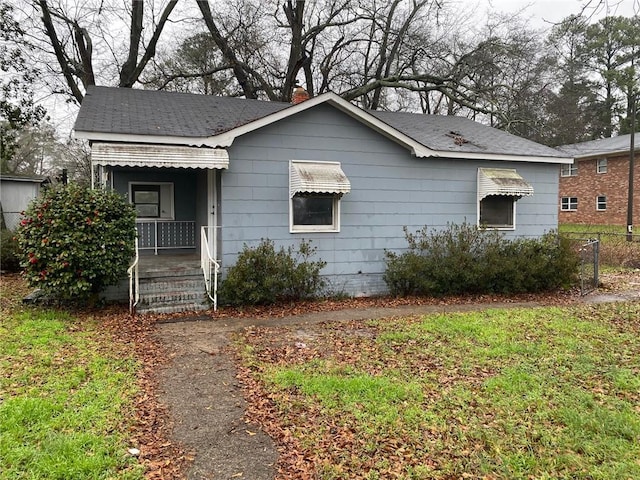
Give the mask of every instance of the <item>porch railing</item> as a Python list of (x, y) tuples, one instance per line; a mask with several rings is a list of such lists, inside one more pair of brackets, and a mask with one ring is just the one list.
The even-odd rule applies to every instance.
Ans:
[(218, 277), (220, 269), (220, 265), (217, 260), (217, 231), (217, 227), (201, 226), (201, 265), (204, 277), (207, 293), (213, 303), (214, 311), (217, 311), (217, 297)]
[(165, 249), (175, 249), (196, 248), (196, 227), (194, 221), (145, 220), (136, 221), (140, 250), (153, 250), (157, 256), (158, 250)]
[(130, 313), (133, 314), (135, 308), (139, 301), (139, 272), (138, 268), (139, 260), (139, 254), (138, 237), (135, 240), (135, 252), (134, 259), (127, 271), (129, 279), (129, 301)]

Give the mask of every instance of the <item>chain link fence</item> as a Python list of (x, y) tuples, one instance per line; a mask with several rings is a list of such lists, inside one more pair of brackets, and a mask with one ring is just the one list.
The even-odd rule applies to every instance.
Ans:
[(585, 295), (597, 289), (599, 284), (599, 257), (600, 241), (597, 239), (590, 239), (580, 243), (579, 252), (581, 261), (580, 272), (580, 281), (581, 295)]

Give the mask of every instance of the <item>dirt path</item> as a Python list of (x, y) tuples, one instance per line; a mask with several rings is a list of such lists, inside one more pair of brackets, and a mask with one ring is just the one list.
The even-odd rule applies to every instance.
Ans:
[(232, 360), (222, 349), (227, 345), (229, 331), (223, 332), (211, 327), (213, 322), (188, 321), (160, 325), (157, 333), (173, 357), (169, 367), (162, 372), (159, 381), (161, 388), (161, 402), (168, 405), (174, 421), (173, 438), (181, 443), (194, 458), (187, 474), (189, 480), (248, 478), (258, 480), (274, 479), (277, 454), (273, 441), (256, 426), (245, 423), (244, 414), (246, 406), (241, 389), (236, 378), (236, 370)]
[[(275, 477), (278, 452), (272, 441), (258, 426), (245, 423), (244, 414), (246, 406), (241, 387), (238, 383), (234, 363), (224, 348), (228, 343), (232, 333), (252, 325), (290, 326), (303, 332), (305, 326), (326, 322), (379, 318), (401, 315), (497, 308), (529, 307), (541, 305), (534, 302), (510, 303), (496, 303), (483, 304), (433, 305), (409, 305), (390, 308), (375, 307), (311, 313), (290, 317), (264, 319), (228, 318), (215, 320), (205, 316), (186, 318), (157, 325), (157, 336), (170, 353), (172, 360), (159, 378), (161, 393), (160, 401), (168, 406), (174, 422), (173, 440), (181, 443), (194, 457), (186, 476), (189, 480), (220, 479), (233, 479), (271, 480)], [(640, 284), (636, 284), (636, 289), (595, 293), (580, 300), (586, 302), (596, 302), (638, 299)]]

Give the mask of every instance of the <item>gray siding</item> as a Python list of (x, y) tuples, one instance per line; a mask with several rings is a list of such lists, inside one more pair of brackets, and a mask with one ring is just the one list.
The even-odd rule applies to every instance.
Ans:
[[(516, 231), (506, 233), (510, 236), (536, 236), (557, 227), (558, 169), (556, 165), (424, 158), (414, 158), (408, 151), (330, 106), (321, 105), (237, 139), (229, 149), (230, 168), (222, 173), (221, 201), (222, 209), (222, 263), (225, 268), (232, 265), (244, 244), (254, 246), (263, 238), (269, 238), (278, 245), (297, 245), (301, 239), (311, 239), (318, 248), (318, 257), (328, 262), (323, 272), (329, 278), (334, 290), (354, 295), (373, 295), (385, 292), (386, 288), (382, 280), (385, 250), (401, 251), (407, 246), (402, 232), (405, 225), (411, 232), (424, 226), (440, 228), (450, 223), (477, 222), (476, 184), (478, 167), (514, 168), (534, 186), (535, 195), (517, 201)], [(339, 161), (351, 183), (351, 192), (341, 200), (341, 231), (337, 233), (289, 233), (288, 167), (291, 160)]]

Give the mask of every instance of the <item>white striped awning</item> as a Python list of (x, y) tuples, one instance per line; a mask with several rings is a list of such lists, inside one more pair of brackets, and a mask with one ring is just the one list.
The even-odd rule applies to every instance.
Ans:
[(300, 161), (290, 161), (290, 194), (292, 198), (297, 193), (321, 193), (342, 194), (350, 192), (351, 186), (349, 180), (342, 170), (339, 162), (322, 162)]
[(520, 198), (526, 196), (531, 196), (534, 192), (533, 186), (524, 179), (515, 169), (493, 168), (478, 168), (478, 199), (481, 200), (486, 197), (492, 195), (511, 196)]
[(91, 160), (94, 165), (111, 166), (182, 168), (213, 169), (227, 169), (229, 164), (229, 157), (227, 151), (222, 149), (146, 144), (102, 143), (94, 142), (91, 147)]

